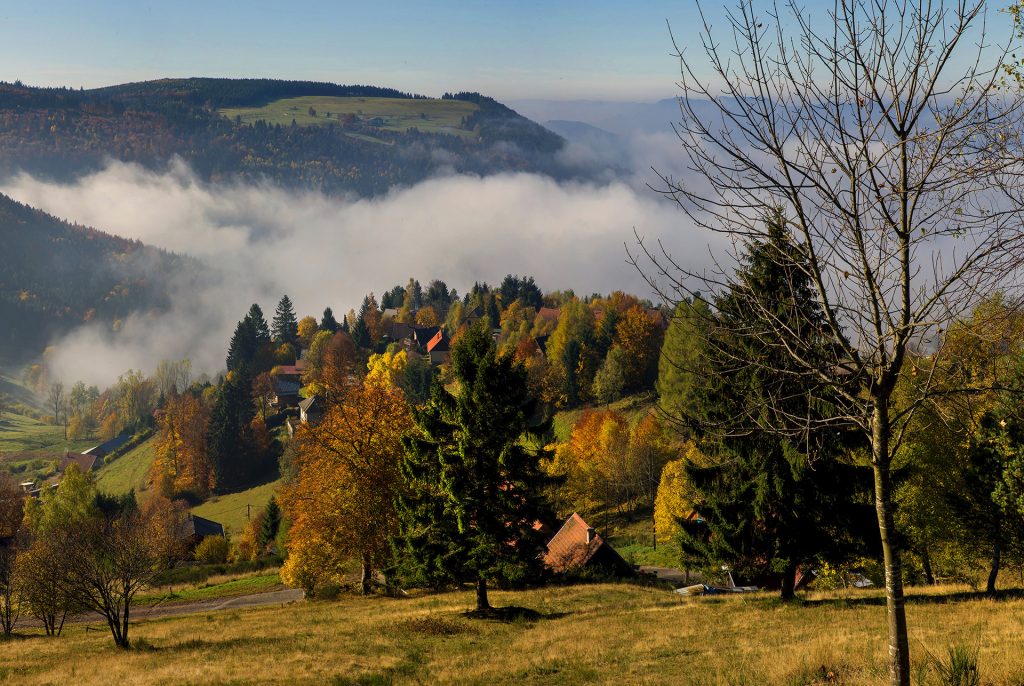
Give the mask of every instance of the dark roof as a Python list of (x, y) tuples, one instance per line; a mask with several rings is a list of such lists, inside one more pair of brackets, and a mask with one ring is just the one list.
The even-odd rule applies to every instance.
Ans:
[(316, 402), (317, 398), (316, 396), (312, 396), (305, 399), (300, 402), (299, 405), (300, 410), (304, 412), (308, 412), (311, 406)]
[(412, 325), (392, 320), (387, 320), (384, 325), (385, 333), (390, 339), (395, 341), (402, 340), (413, 335), (415, 329)]
[(190, 537), (193, 536), (203, 537), (212, 536), (224, 536), (224, 528), (221, 524), (190, 513), (185, 528), (185, 535)]
[(413, 336), (418, 345), (425, 345), (440, 331), (440, 327), (434, 326), (430, 327), (415, 327), (413, 330)]
[(301, 385), (297, 382), (280, 378), (274, 378), (273, 383), (274, 393), (279, 396), (298, 395)]
[(578, 514), (574, 512), (566, 521), (548, 544), (544, 560), (546, 566), (557, 573), (564, 573), (574, 571), (586, 566), (596, 566), (617, 574), (633, 575), (632, 567), (592, 528)]
[(88, 455), (94, 455), (98, 457), (102, 457), (114, 450), (120, 447), (132, 439), (131, 434), (122, 434), (110, 440), (86, 450), (81, 454)]

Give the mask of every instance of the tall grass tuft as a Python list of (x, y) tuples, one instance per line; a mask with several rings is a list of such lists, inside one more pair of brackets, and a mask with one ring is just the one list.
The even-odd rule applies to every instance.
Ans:
[(979, 649), (977, 645), (969, 645), (961, 643), (957, 643), (950, 646), (947, 650), (947, 656), (945, 660), (929, 654), (931, 662), (939, 677), (939, 683), (943, 686), (979, 686), (981, 682), (980, 671), (978, 665)]

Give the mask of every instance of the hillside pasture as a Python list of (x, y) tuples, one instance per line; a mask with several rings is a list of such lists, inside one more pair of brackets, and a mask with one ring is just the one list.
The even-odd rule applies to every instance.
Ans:
[[(343, 97), (308, 96), (277, 100), (261, 107), (221, 109), (220, 113), (233, 121), (237, 119), (246, 124), (262, 121), (272, 125), (290, 126), (293, 120), (298, 126), (319, 126), (339, 124), (339, 117), (354, 115), (359, 123), (368, 124), (377, 118), (383, 121), (369, 125), (383, 130), (403, 133), (413, 128), (428, 133), (476, 137), (474, 132), (460, 128), (463, 118), (469, 116), (478, 109), (477, 104), (458, 100), (385, 98), (381, 97)], [(356, 132), (351, 135), (366, 139)], [(315, 116), (310, 114), (310, 107), (315, 111)]]
[(109, 494), (124, 494), (134, 489), (137, 495), (147, 490), (149, 470), (155, 456), (155, 438), (150, 438), (123, 455), (113, 460), (101, 468), (97, 474), (96, 484), (99, 490)]
[(65, 440), (63, 427), (44, 423), (32, 418), (8, 412), (4, 412), (0, 417), (0, 468), (19, 479), (30, 479), (36, 476), (44, 476), (49, 473), (53, 464), (67, 451), (75, 452), (85, 450), (97, 444), (97, 439), (75, 441)]
[(228, 532), (237, 534), (243, 531), (248, 521), (248, 516), (254, 516), (266, 506), (270, 499), (282, 485), (283, 481), (279, 479), (244, 490), (227, 494), (213, 496), (206, 502), (191, 509), (194, 514), (222, 524)]
[[(144, 620), (132, 626), (133, 651), (116, 650), (107, 631), (76, 624), (66, 627), (64, 637), (47, 640), (38, 629), (20, 629), (20, 640), (0, 642), (0, 683), (97, 685), (113, 683), (150, 684), (189, 683), (220, 684), (262, 683), (275, 684), (654, 684), (880, 685), (887, 683), (884, 602), (879, 591), (817, 595), (786, 605), (765, 594), (728, 597), (683, 598), (665, 590), (621, 584), (596, 584), (491, 594), (496, 606), (516, 606), (530, 610), (509, 621), (470, 620), (462, 613), (474, 605), (471, 591), (400, 598), (342, 596), (338, 601), (306, 601), (285, 605)], [(1024, 681), (1024, 601), (1019, 594), (992, 601), (958, 587), (912, 592), (908, 606), (915, 684), (939, 683), (930, 656), (943, 660), (951, 644), (972, 645), (978, 648), (981, 683), (1006, 686)]]

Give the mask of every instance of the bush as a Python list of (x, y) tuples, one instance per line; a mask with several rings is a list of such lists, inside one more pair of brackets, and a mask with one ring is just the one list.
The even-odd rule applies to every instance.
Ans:
[(205, 536), (202, 541), (197, 546), (194, 554), (196, 560), (208, 564), (226, 563), (230, 550), (230, 542), (223, 536)]

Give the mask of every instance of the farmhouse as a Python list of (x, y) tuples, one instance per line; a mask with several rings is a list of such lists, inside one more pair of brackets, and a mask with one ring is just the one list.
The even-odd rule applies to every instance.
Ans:
[(427, 351), (429, 355), (431, 364), (435, 366), (445, 364), (449, 361), (450, 355), (451, 341), (444, 331), (439, 329), (437, 333), (430, 340), (427, 345)]
[(300, 420), (303, 424), (316, 423), (323, 417), (323, 402), (319, 400), (317, 396), (312, 396), (301, 401), (298, 406), (300, 413)]
[(635, 570), (591, 527), (575, 511), (549, 542), (544, 560), (546, 566), (557, 574), (573, 573), (584, 569), (597, 571), (617, 576), (635, 576)]

